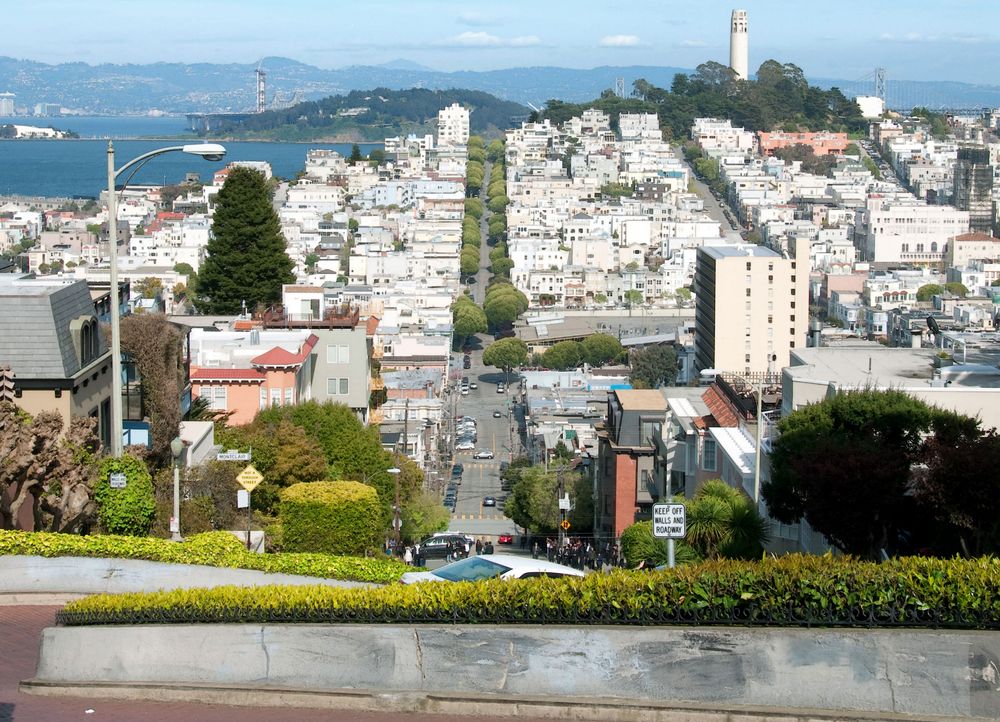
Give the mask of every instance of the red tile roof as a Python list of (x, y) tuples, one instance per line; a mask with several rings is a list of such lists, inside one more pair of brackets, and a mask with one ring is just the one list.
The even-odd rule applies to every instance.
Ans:
[(987, 241), (1000, 242), (1000, 238), (997, 238), (988, 233), (976, 232), (970, 232), (954, 236), (954, 240), (961, 241)]
[(311, 352), (319, 339), (315, 334), (310, 334), (297, 353), (292, 353), (281, 347), (275, 347), (251, 360), (251, 364), (255, 366), (278, 367), (300, 366)]
[(191, 382), (216, 381), (250, 381), (263, 382), (266, 376), (260, 371), (256, 369), (232, 368), (200, 368), (191, 372)]
[(709, 387), (703, 395), (702, 398), (708, 408), (710, 413), (721, 427), (734, 427), (738, 426), (739, 417), (718, 389), (714, 385)]

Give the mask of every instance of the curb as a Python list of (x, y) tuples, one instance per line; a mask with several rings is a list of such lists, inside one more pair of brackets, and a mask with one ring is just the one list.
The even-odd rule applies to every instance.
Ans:
[(89, 596), (91, 593), (60, 593), (38, 592), (16, 592), (12, 593), (0, 593), (0, 607), (9, 606), (64, 606), (70, 602)]
[(914, 715), (846, 710), (788, 709), (684, 703), (636, 703), (627, 699), (574, 697), (570, 698), (430, 693), (415, 691), (382, 692), (362, 689), (311, 690), (290, 688), (148, 683), (54, 682), (34, 678), (20, 682), (19, 691), (36, 696), (68, 697), (130, 701), (193, 702), (232, 706), (277, 707), (458, 715), (472, 718), (493, 717), (559, 719), (586, 722), (761, 722), (768, 720), (783, 722), (938, 722), (987, 720), (981, 717), (918, 716)]

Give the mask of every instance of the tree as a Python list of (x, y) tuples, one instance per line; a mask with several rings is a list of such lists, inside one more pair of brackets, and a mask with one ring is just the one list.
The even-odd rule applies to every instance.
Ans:
[(503, 141), (498, 139), (493, 139), (487, 148), (486, 153), (488, 160), (492, 163), (499, 163), (504, 159), (505, 151), (505, 146)]
[(480, 333), (486, 332), (487, 328), (486, 315), (480, 307), (470, 300), (462, 302), (463, 297), (453, 305), (453, 326), (456, 337), (468, 337)]
[(484, 365), (495, 367), (503, 371), (506, 378), (513, 369), (524, 365), (528, 357), (528, 349), (524, 341), (517, 338), (504, 338), (490, 344), (485, 350), (483, 356)]
[(950, 293), (961, 298), (965, 298), (969, 292), (968, 288), (960, 282), (949, 282), (945, 284), (944, 288)]
[(362, 161), (363, 157), (360, 148), (357, 144), (353, 144), (350, 155), (348, 159), (348, 163), (353, 166)]
[(623, 295), (623, 300), (630, 309), (635, 305), (641, 305), (645, 299), (641, 291), (634, 289), (627, 289)]
[(145, 299), (153, 299), (158, 297), (163, 290), (163, 283), (161, 279), (154, 277), (147, 277), (136, 282), (135, 286), (141, 297)]
[(385, 162), (385, 151), (381, 148), (375, 148), (368, 154), (368, 161), (372, 166), (377, 167)]
[(514, 262), (508, 258), (501, 258), (491, 263), (491, 270), (494, 275), (499, 276), (509, 276), (510, 271), (514, 268)]
[(907, 540), (922, 514), (912, 492), (913, 470), (926, 459), (925, 435), (932, 430), (951, 429), (976, 422), (932, 407), (900, 391), (880, 391), (868, 389), (840, 394), (794, 411), (779, 422), (780, 435), (771, 448), (771, 479), (763, 484), (762, 493), (772, 517), (783, 523), (795, 523), (803, 519), (847, 553), (874, 560), (884, 551), (892, 553), (909, 551)]
[(468, 246), (462, 249), (460, 256), (460, 270), (462, 275), (467, 276), (473, 276), (478, 272), (479, 268), (480, 255), (478, 247)]
[(599, 293), (594, 294), (594, 302), (598, 304), (604, 304), (608, 302), (608, 297), (603, 293), (597, 292)]
[(916, 298), (919, 301), (929, 301), (936, 295), (940, 295), (944, 292), (944, 288), (940, 284), (926, 284), (917, 289)]
[(142, 413), (149, 416), (151, 424), (151, 457), (158, 462), (164, 463), (170, 460), (170, 442), (178, 433), (180, 418), (179, 400), (184, 376), (183, 334), (164, 315), (158, 314), (127, 315), (121, 319), (121, 343), (123, 351), (134, 361), (140, 380), (144, 407)]
[(687, 542), (705, 559), (724, 558), (752, 559), (759, 558), (768, 539), (767, 524), (756, 509), (750, 498), (720, 480), (716, 479), (705, 482), (686, 506), (687, 524)]
[(402, 522), (401, 535), (404, 540), (411, 541), (420, 541), (432, 534), (447, 529), (450, 518), (450, 511), (443, 506), (436, 496), (425, 492), (421, 492), (402, 506), (401, 516)]
[(623, 348), (620, 342), (611, 334), (598, 333), (587, 337), (582, 341), (581, 348), (583, 360), (592, 366), (599, 366), (616, 359), (622, 354)]
[(545, 350), (542, 357), (543, 363), (547, 368), (559, 370), (575, 369), (580, 365), (582, 358), (582, 353), (581, 344), (575, 341), (568, 340), (557, 343)]
[(477, 198), (469, 198), (465, 200), (465, 213), (467, 217), (471, 217), (476, 220), (480, 219), (484, 213), (484, 206), (482, 201)]
[(262, 173), (243, 167), (232, 168), (217, 198), (213, 219), (212, 235), (206, 247), (207, 255), (199, 278), (197, 306), (200, 312), (214, 314), (235, 314), (244, 306), (253, 309), (259, 304), (270, 305), (280, 301), (282, 285), (294, 282), (293, 263), (286, 253), (286, 245), (280, 230), (280, 222), (272, 207), (271, 196)]
[(503, 213), (509, 202), (507, 195), (498, 195), (500, 196), (495, 196), (489, 200), (487, 206), (489, 210), (495, 213)]
[(88, 532), (97, 508), (92, 496), (93, 482), (96, 476), (96, 454), (101, 446), (96, 433), (96, 420), (88, 417), (73, 418), (64, 436), (62, 416), (55, 412), (42, 412), (32, 417), (8, 402), (0, 402), (0, 489), (0, 529), (24, 528), (72, 533)]
[(551, 468), (547, 471), (541, 465), (520, 469), (504, 508), (505, 515), (519, 525), (534, 533), (550, 533), (556, 530), (562, 517), (558, 505), (560, 480), (564, 493), (570, 496), (571, 508), (575, 500), (578, 487), (577, 479), (578, 475), (567, 467)]
[(673, 385), (677, 372), (677, 357), (673, 346), (660, 344), (633, 351), (630, 355), (629, 362), (631, 369), (630, 380), (633, 385), (639, 388), (655, 388)]

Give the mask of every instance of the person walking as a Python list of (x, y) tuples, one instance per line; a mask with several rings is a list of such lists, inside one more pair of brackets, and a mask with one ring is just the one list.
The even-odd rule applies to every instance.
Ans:
[(539, 544), (537, 540), (535, 540), (532, 547), (532, 558), (537, 560), (539, 556)]
[(413, 566), (413, 556), (412, 551), (410, 546), (406, 546), (403, 555), (403, 560), (405, 564)]
[(482, 538), (477, 538), (475, 546), (476, 551), (476, 555), (481, 555), (483, 548), (483, 543)]
[(419, 566), (423, 566), (421, 556), (421, 547), (419, 542), (414, 544), (414, 564), (419, 567)]

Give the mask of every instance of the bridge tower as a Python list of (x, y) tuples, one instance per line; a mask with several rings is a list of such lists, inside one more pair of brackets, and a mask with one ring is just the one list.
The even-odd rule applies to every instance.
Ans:
[(255, 71), (256, 85), (256, 113), (263, 113), (266, 109), (266, 73), (263, 68), (261, 61)]

